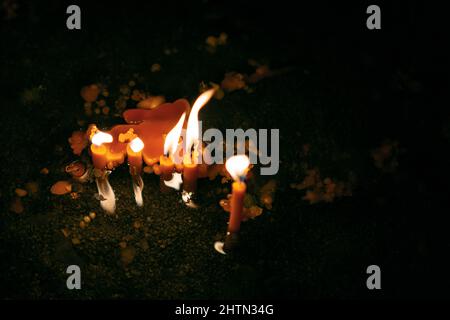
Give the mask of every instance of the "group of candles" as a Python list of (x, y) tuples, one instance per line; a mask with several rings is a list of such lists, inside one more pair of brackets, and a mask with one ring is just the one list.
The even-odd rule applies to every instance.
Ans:
[[(178, 100), (172, 104), (163, 104), (156, 110), (131, 110), (124, 114), (124, 119), (131, 125), (119, 125), (112, 128), (110, 132), (103, 132), (92, 126), (89, 133), (91, 143), (90, 150), (93, 164), (98, 172), (96, 176), (99, 191), (110, 189), (111, 196), (115, 197), (107, 179), (107, 170), (123, 163), (126, 155), (138, 205), (143, 205), (141, 193), (143, 186), (141, 175), (144, 161), (148, 164), (153, 164), (159, 161), (161, 185), (162, 192), (171, 187), (179, 189), (170, 182), (180, 177), (180, 167), (182, 172), (183, 193), (190, 199), (191, 195), (196, 192), (199, 173), (198, 159), (199, 155), (199, 128), (198, 113), (214, 94), (214, 90), (208, 90), (199, 96), (190, 110), (186, 100)], [(242, 218), (243, 205), (246, 189), (245, 178), (249, 165), (249, 158), (242, 154), (228, 159), (225, 165), (227, 170), (233, 178), (230, 215), (225, 243), (215, 243), (216, 251), (223, 253), (232, 247), (232, 241), (239, 231)], [(187, 129), (183, 148), (179, 142), (183, 126), (188, 111)], [(175, 119), (176, 123), (165, 137), (164, 142), (160, 141), (169, 126), (173, 125)], [(114, 211), (115, 205), (103, 206), (106, 211)], [(181, 157), (179, 152), (184, 151)], [(146, 111), (153, 113), (140, 113)], [(182, 166), (177, 166), (181, 161)]]

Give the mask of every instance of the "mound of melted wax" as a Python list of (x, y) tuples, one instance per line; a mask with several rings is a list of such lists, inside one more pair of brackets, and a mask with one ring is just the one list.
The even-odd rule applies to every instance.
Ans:
[(109, 167), (114, 167), (123, 163), (127, 152), (127, 147), (128, 141), (124, 142), (119, 141), (119, 134), (125, 134), (132, 128), (135, 134), (144, 142), (143, 159), (147, 165), (151, 165), (158, 161), (160, 156), (163, 154), (164, 140), (165, 135), (174, 127), (184, 112), (188, 113), (190, 109), (189, 101), (183, 99), (179, 99), (172, 103), (165, 103), (151, 110), (143, 109), (130, 109), (124, 112), (123, 116), (127, 124), (114, 126), (111, 130), (106, 132), (113, 136), (113, 142), (103, 144), (107, 147), (108, 153)]

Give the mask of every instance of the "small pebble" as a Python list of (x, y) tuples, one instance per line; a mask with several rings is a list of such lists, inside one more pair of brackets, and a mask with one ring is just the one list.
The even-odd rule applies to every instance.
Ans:
[(72, 190), (72, 186), (70, 182), (66, 181), (57, 181), (51, 188), (51, 193), (57, 195), (63, 195), (71, 192)]
[(142, 225), (140, 221), (135, 221), (133, 225), (133, 226), (135, 229), (139, 229)]
[(27, 195), (29, 193), (25, 190), (20, 188), (16, 188), (15, 191), (16, 195), (20, 197), (23, 197)]
[(119, 246), (123, 249), (127, 247), (127, 243), (125, 241), (121, 241), (119, 244)]
[(81, 220), (79, 224), (80, 228), (82, 228), (82, 229), (86, 227), (86, 225), (85, 221), (82, 220), (82, 222)]
[(152, 65), (151, 68), (151, 72), (158, 72), (162, 69), (161, 68), (160, 64), (156, 63)]
[(79, 198), (81, 196), (76, 192), (71, 192), (70, 195), (72, 200), (75, 200)]
[(63, 229), (61, 229), (61, 231), (63, 234), (66, 239), (70, 234), (70, 233), (69, 229), (65, 228)]
[(106, 106), (102, 108), (102, 112), (104, 115), (108, 115), (110, 111), (110, 108)]
[(216, 37), (212, 36), (208, 36), (205, 41), (207, 45), (212, 47), (216, 47), (218, 43), (216, 42), (218, 42)]
[(44, 167), (44, 169), (43, 167), (40, 171), (41, 174), (45, 175), (49, 174), (49, 169)]
[(100, 88), (95, 84), (91, 84), (93, 85), (86, 86), (82, 88), (80, 94), (85, 101), (88, 102), (94, 102), (97, 98), (100, 92)]
[(89, 216), (91, 219), (95, 219), (96, 217), (96, 213), (95, 212), (91, 212), (90, 211)]
[(89, 216), (85, 216), (83, 219), (85, 223), (90, 223), (91, 222), (91, 218)]

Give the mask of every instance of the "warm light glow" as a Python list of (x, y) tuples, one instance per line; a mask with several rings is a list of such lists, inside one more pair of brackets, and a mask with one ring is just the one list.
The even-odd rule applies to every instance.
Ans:
[(183, 113), (178, 122), (174, 127), (167, 135), (165, 139), (164, 146), (164, 155), (166, 155), (170, 156), (174, 155), (177, 149), (180, 135), (181, 135), (182, 127), (185, 119), (186, 113)]
[(144, 149), (144, 144), (142, 140), (138, 137), (136, 137), (129, 143), (131, 150), (136, 153), (142, 151), (143, 147)]
[(104, 143), (110, 143), (113, 141), (113, 137), (110, 134), (99, 131), (97, 131), (92, 137), (91, 142), (95, 145), (99, 146)]
[(194, 104), (190, 112), (187, 125), (186, 136), (186, 154), (190, 156), (192, 146), (197, 147), (199, 136), (199, 130), (198, 113), (203, 106), (208, 102), (215, 93), (215, 89), (210, 89), (201, 94), (197, 99)]
[(248, 157), (245, 155), (237, 155), (231, 157), (227, 160), (225, 165), (227, 170), (230, 174), (234, 180), (238, 180), (246, 175), (250, 162)]

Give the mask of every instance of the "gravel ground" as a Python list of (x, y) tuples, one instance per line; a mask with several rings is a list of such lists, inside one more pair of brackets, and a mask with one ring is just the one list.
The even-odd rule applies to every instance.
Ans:
[[(436, 281), (448, 282), (444, 276), (447, 265), (440, 257), (449, 247), (445, 219), (440, 213), (447, 197), (448, 160), (440, 152), (449, 146), (449, 112), (438, 108), (447, 86), (439, 80), (444, 53), (437, 50), (418, 51), (432, 41), (413, 23), (428, 12), (414, 6), (397, 26), (388, 19), (399, 10), (386, 13), (387, 28), (376, 35), (367, 35), (367, 29), (356, 26), (355, 12), (363, 7), (348, 8), (350, 19), (340, 21), (337, 11), (314, 8), (311, 14), (304, 10), (281, 17), (277, 12), (232, 2), (228, 7), (201, 2), (186, 3), (176, 12), (165, 6), (121, 4), (113, 8), (98, 4), (83, 8), (83, 30), (69, 32), (64, 26), (64, 4), (43, 6), (24, 0), (16, 18), (2, 21), (1, 36), (5, 45), (1, 52), (2, 110), (0, 139), (2, 171), (0, 229), (0, 297), (7, 299), (85, 299), (108, 298), (147, 299), (300, 298), (361, 298), (445, 296)], [(144, 175), (144, 208), (138, 208), (134, 203), (129, 175), (124, 165), (112, 174), (111, 181), (118, 199), (116, 216), (104, 215), (95, 196), (96, 184), (83, 184), (79, 199), (53, 195), (48, 191), (54, 182), (68, 179), (63, 167), (75, 159), (67, 141), (72, 132), (94, 122), (104, 127), (124, 121), (111, 115), (86, 117), (79, 92), (82, 86), (96, 82), (108, 84), (113, 100), (120, 85), (137, 78), (139, 88), (166, 96), (168, 102), (184, 97), (193, 102), (201, 81), (220, 83), (227, 71), (254, 72), (247, 59), (262, 61), (275, 69), (289, 67), (292, 71), (251, 84), (252, 93), (240, 89), (208, 104), (199, 116), (209, 128), (280, 128), (280, 171), (275, 177), (278, 187), (273, 208), (255, 219), (243, 223), (239, 248), (230, 255), (222, 256), (213, 251), (213, 242), (223, 237), (228, 216), (218, 204), (226, 196), (215, 191), (226, 186), (218, 179), (198, 183), (203, 206), (195, 211), (182, 205), (179, 193), (161, 194), (157, 175)], [(310, 168), (317, 168), (322, 177), (351, 183), (352, 196), (314, 204), (302, 199), (306, 193), (289, 185), (303, 181)], [(24, 212), (17, 215), (9, 210), (16, 189), (31, 181), (38, 185), (38, 192), (23, 198)], [(395, 154), (390, 154), (392, 167), (377, 168), (372, 153), (389, 141), (398, 141)], [(383, 292), (366, 290), (366, 266), (373, 264), (383, 267)], [(72, 263), (82, 268), (82, 290), (66, 290), (66, 269)], [(229, 42), (212, 53), (205, 49), (205, 38), (227, 31)], [(79, 221), (92, 210), (98, 215), (85, 229), (79, 228)], [(267, 178), (257, 176), (250, 191), (264, 184)], [(150, 72), (153, 63), (161, 64), (161, 72)], [(270, 25), (271, 14), (284, 22)], [(48, 176), (39, 173), (44, 166), (50, 170)], [(432, 166), (424, 163), (433, 158)]]

